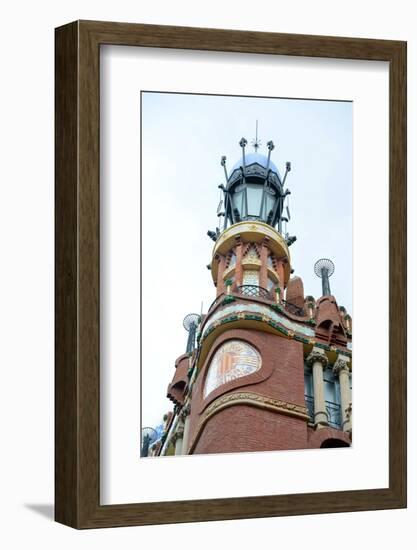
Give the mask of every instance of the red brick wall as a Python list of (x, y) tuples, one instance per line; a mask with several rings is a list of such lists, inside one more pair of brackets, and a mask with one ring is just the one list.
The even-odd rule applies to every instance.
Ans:
[(306, 447), (307, 435), (307, 426), (305, 421), (275, 413), (267, 410), (263, 410), (247, 405), (237, 405), (225, 409), (208, 420), (203, 433), (194, 450), (194, 454), (222, 453), (295, 449), (301, 449)]
[[(191, 408), (190, 443), (194, 440), (198, 426), (208, 405), (222, 395), (236, 391), (250, 391), (263, 396), (304, 406), (304, 369), (303, 348), (301, 343), (269, 333), (253, 330), (235, 329), (222, 334), (214, 341), (212, 348), (199, 374), (193, 389)], [(200, 435), (194, 452), (198, 453), (303, 448), (307, 447), (307, 426), (306, 421), (263, 409), (246, 405), (234, 405), (217, 413), (208, 420)], [(260, 352), (262, 359), (262, 368), (257, 372), (230, 382), (216, 389), (204, 399), (203, 394), (204, 383), (208, 367), (217, 348), (226, 341), (234, 338), (243, 340), (254, 346)], [(221, 431), (225, 442), (228, 437), (227, 448), (217, 439)]]
[(303, 308), (304, 304), (304, 289), (302, 279), (299, 277), (294, 277), (289, 280), (286, 291), (286, 299), (287, 301), (296, 305), (299, 307)]

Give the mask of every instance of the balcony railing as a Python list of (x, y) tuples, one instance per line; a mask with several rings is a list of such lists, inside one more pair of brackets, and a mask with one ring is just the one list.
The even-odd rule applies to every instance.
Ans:
[(308, 413), (309, 416), (311, 421), (314, 422), (314, 398), (311, 396), (305, 395), (305, 402)]
[[(326, 407), (328, 418), (328, 422), (330, 427), (337, 429), (341, 429), (341, 409), (340, 405), (326, 400)], [(305, 395), (305, 402), (309, 417), (312, 422), (314, 422), (314, 398), (311, 396)]]
[(245, 296), (253, 297), (257, 297), (265, 299), (270, 299), (270, 294), (268, 290), (262, 287), (254, 285), (244, 285), (237, 287), (237, 292)]
[(339, 429), (341, 428), (341, 409), (340, 405), (329, 401), (326, 401), (326, 407), (328, 418), (329, 425), (334, 428)]
[(218, 304), (219, 303), (225, 298), (225, 294), (223, 293), (221, 294), (215, 298), (209, 307), (207, 311), (209, 311), (215, 308)]
[[(264, 299), (275, 302), (272, 292), (268, 291), (267, 289), (260, 286), (254, 285), (242, 285), (237, 287), (235, 293), (238, 294), (249, 297), (254, 297)], [(296, 305), (290, 302), (281, 299), (280, 303), (283, 307), (285, 311), (295, 316), (304, 317), (305, 313), (303, 309)], [(216, 297), (208, 309), (209, 311), (213, 309), (223, 300), (226, 295), (227, 294), (223, 293)]]

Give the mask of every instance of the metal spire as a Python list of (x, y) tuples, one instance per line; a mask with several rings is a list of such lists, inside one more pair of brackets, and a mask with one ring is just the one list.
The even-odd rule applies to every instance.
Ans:
[(261, 144), (261, 140), (258, 139), (258, 120), (256, 120), (256, 136), (254, 140), (252, 140), (252, 144), (255, 150), (255, 153), (257, 153), (259, 148)]

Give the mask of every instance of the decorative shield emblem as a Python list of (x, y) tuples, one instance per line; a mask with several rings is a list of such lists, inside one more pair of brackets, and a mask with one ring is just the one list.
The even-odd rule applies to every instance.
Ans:
[(211, 362), (206, 379), (204, 390), (204, 398), (218, 387), (232, 380), (243, 377), (255, 372), (261, 368), (261, 357), (257, 350), (252, 346), (245, 342), (240, 340), (232, 340), (223, 344), (216, 352)]

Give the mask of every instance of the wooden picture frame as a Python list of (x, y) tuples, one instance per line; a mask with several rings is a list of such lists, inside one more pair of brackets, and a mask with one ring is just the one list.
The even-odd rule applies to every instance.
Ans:
[[(393, 41), (179, 27), (87, 21), (77, 21), (56, 29), (56, 323), (55, 479), (56, 485), (55, 521), (77, 528), (92, 528), (277, 516), (398, 508), (406, 507), (406, 42)], [(389, 301), (389, 488), (318, 493), (111, 505), (100, 505), (99, 429), (100, 425), (99, 281), (99, 66), (100, 46), (106, 44), (298, 56), (383, 61), (389, 62), (389, 179), (390, 228)]]

